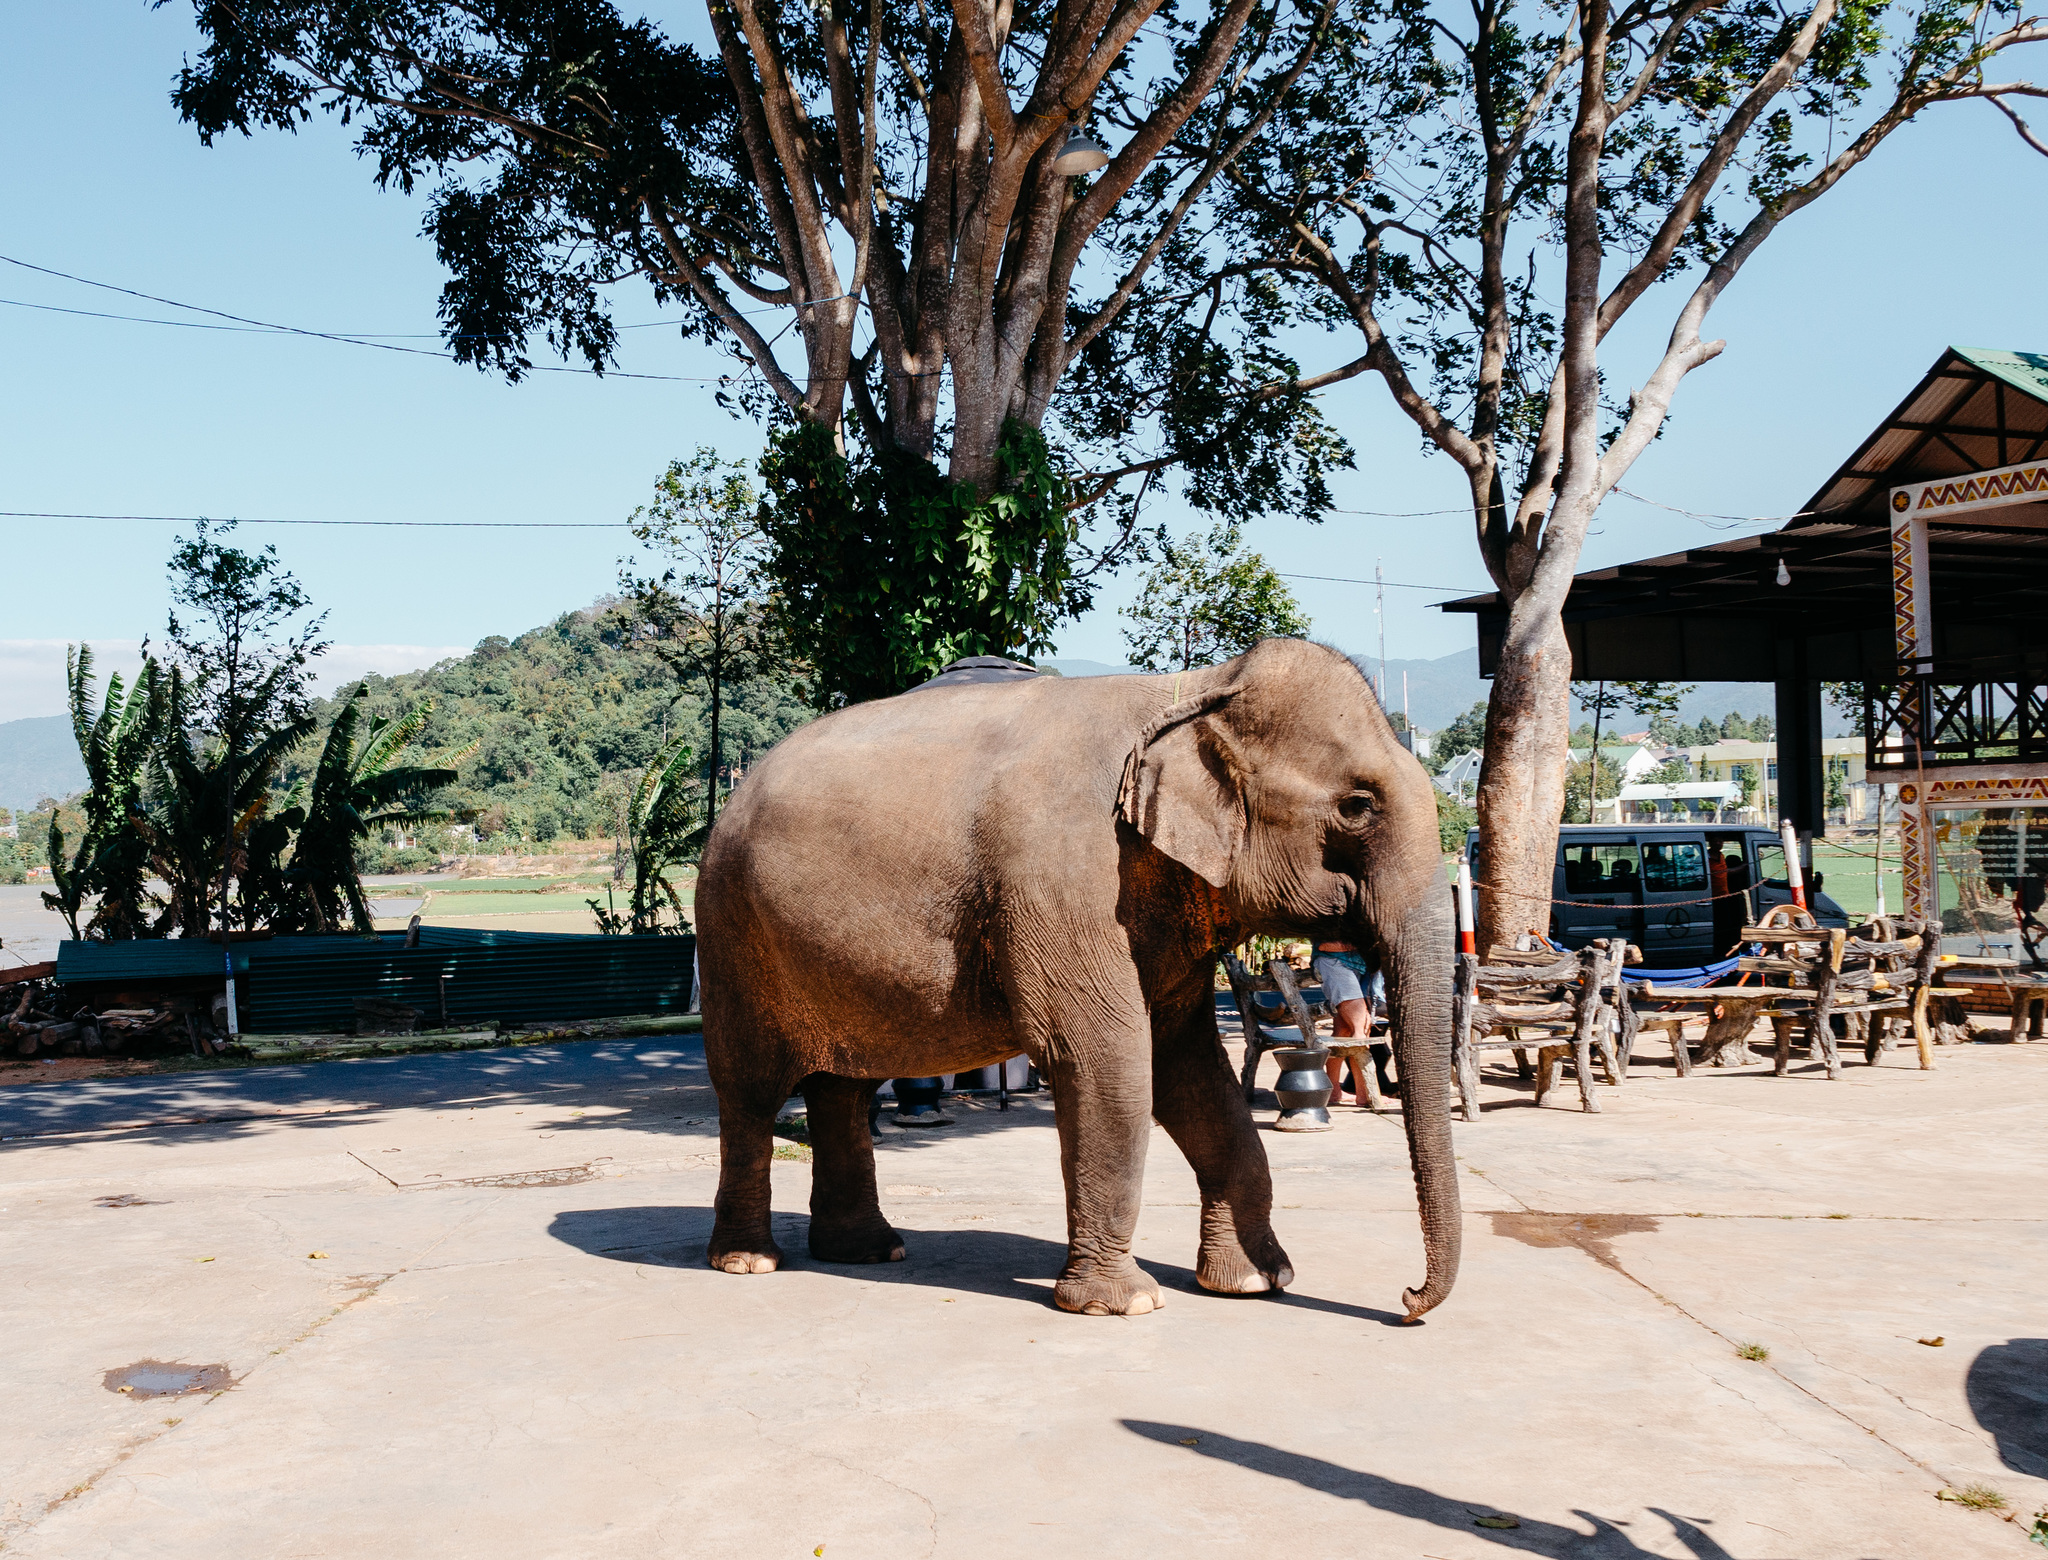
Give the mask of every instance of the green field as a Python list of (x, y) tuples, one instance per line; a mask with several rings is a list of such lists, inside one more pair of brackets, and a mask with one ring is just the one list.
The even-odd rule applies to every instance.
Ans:
[[(1874, 840), (1860, 840), (1851, 845), (1816, 840), (1814, 847), (1814, 870), (1822, 876), (1822, 892), (1839, 904), (1852, 920), (1870, 914), (1875, 906), (1877, 887)], [(1897, 841), (1891, 839), (1884, 847), (1884, 891), (1888, 913), (1898, 916), (1903, 910), (1903, 880), (1899, 870)]]
[[(428, 923), (445, 916), (545, 914), (588, 914), (587, 900), (605, 902), (608, 885), (614, 899), (622, 908), (630, 896), (630, 885), (611, 885), (607, 873), (597, 872), (554, 877), (451, 879), (423, 878), (366, 887), (373, 899), (414, 899), (432, 894), (424, 915)], [(692, 903), (695, 883), (694, 872), (678, 878), (676, 885), (685, 904)]]

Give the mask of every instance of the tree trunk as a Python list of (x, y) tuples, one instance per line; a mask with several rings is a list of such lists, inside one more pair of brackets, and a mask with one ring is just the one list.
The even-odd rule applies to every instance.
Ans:
[(1486, 741), (1477, 798), (1483, 850), (1477, 920), (1478, 949), (1511, 944), (1524, 931), (1548, 932), (1558, 830), (1563, 809), (1569, 734), (1570, 651), (1555, 609), (1534, 590), (1524, 592), (1511, 609), (1489, 699)]
[(721, 759), (722, 670), (717, 660), (714, 660), (709, 681), (711, 700), (707, 805), (707, 827), (716, 821), (719, 798), (718, 790)]

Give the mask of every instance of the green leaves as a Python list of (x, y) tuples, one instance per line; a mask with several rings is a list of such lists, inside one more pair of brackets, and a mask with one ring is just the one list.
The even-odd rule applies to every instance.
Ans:
[(773, 611), (795, 657), (809, 668), (807, 694), (820, 709), (900, 693), (962, 656), (1036, 654), (1049, 650), (1054, 626), (1087, 604), (1072, 567), (1076, 523), (1068, 511), (1067, 483), (1038, 431), (1012, 421), (997, 452), (1003, 475), (995, 492), (985, 497), (969, 484), (950, 482), (931, 462), (885, 450), (845, 457), (820, 425), (799, 423), (774, 436), (761, 468), (767, 491), (760, 515), (772, 549), (764, 569), (775, 590)]
[(683, 902), (667, 872), (700, 854), (710, 826), (702, 804), (705, 788), (691, 776), (692, 748), (680, 736), (669, 743), (643, 773), (630, 798), (623, 821), (635, 873), (628, 912), (622, 913), (587, 900), (601, 932), (611, 935), (681, 935), (691, 930)]
[[(280, 931), (335, 931), (345, 922), (365, 936), (376, 930), (355, 862), (361, 842), (379, 828), (446, 821), (452, 815), (434, 805), (435, 795), (460, 777), (455, 768), (407, 765), (398, 762), (426, 729), (434, 707), (430, 696), (392, 717), (366, 717), (367, 681), (350, 692), (330, 727), (299, 810), (289, 827), (265, 836), (263, 853), (252, 842), (252, 866), (268, 860), (269, 922)], [(279, 866), (288, 841), (290, 864)]]
[[(131, 690), (125, 690), (118, 673), (109, 679), (104, 703), (95, 710), (92, 650), (83, 644), (67, 654), (67, 692), (74, 732), (88, 777), (88, 789), (83, 799), (86, 820), (75, 856), (67, 860), (64, 839), (54, 812), (50, 823), (49, 858), (55, 891), (42, 894), (45, 905), (64, 915), (74, 937), (119, 940), (143, 935), (146, 912), (146, 882), (150, 867), (146, 842), (132, 822), (140, 807), (145, 771), (164, 719), (162, 681), (157, 663), (147, 656)], [(85, 900), (96, 895), (99, 901), (83, 929), (78, 920)]]
[(1147, 574), (1139, 600), (1119, 613), (1137, 625), (1123, 632), (1133, 665), (1157, 673), (1210, 665), (1242, 653), (1264, 637), (1304, 637), (1311, 626), (1291, 592), (1260, 555), (1245, 548), (1237, 526), (1219, 522), (1204, 536), (1162, 543), (1160, 560)]

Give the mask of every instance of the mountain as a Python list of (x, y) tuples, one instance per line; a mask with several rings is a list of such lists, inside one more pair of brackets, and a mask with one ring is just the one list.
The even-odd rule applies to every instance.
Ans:
[[(388, 718), (431, 696), (434, 708), (413, 752), (425, 763), (458, 753), (461, 781), (445, 793), (446, 805), (473, 814), (486, 837), (500, 833), (546, 842), (562, 834), (608, 836), (633, 786), (670, 735), (686, 734), (700, 758), (708, 747), (708, 695), (702, 682), (678, 681), (606, 602), (511, 638), (488, 636), (471, 653), (413, 673), (368, 676), (367, 714)], [(763, 678), (726, 686), (721, 727), (722, 754), (729, 770), (740, 769), (813, 715), (782, 680)], [(299, 749), (281, 778), (287, 784), (304, 774), (318, 755), (317, 741)], [(315, 704), (323, 729), (340, 707), (339, 698)]]
[(64, 798), (84, 788), (87, 779), (68, 716), (48, 716), (0, 722), (0, 807), (29, 809), (45, 798)]
[[(1487, 699), (1491, 683), (1477, 674), (1477, 652), (1468, 650), (1432, 660), (1387, 660), (1385, 703), (1391, 712), (1403, 708), (1403, 673), (1407, 676), (1406, 697), (1411, 720), (1424, 730), (1441, 730), (1477, 702)], [(1775, 713), (1775, 690), (1770, 683), (1703, 682), (1681, 702), (1677, 719), (1689, 724), (1734, 713), (1746, 718)], [(1830, 706), (1823, 705), (1824, 735), (1854, 735), (1854, 728)], [(1369, 678), (1376, 674), (1377, 659), (1362, 656), (1353, 658)], [(1626, 715), (1619, 718), (1624, 729), (1635, 729), (1641, 723)], [(1575, 705), (1572, 718), (1575, 725), (1585, 718)]]

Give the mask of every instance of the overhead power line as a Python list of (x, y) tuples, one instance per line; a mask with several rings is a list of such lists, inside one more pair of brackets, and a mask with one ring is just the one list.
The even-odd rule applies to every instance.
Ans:
[[(165, 515), (24, 511), (0, 511), (0, 518), (27, 518), (90, 521), (190, 524), (202, 521), (239, 524), (345, 527), (499, 529), (581, 529), (630, 530), (630, 522), (580, 522), (254, 518), (227, 516)], [(1491, 588), (1387, 580), (1383, 583), (1393, 588), (1474, 593)], [(1284, 578), (1336, 583), (1372, 584), (1376, 581), (1345, 577), (1287, 573)]]
[[(261, 334), (281, 334), (459, 362), (453, 353), (397, 344), (406, 339), (438, 339), (419, 334), (327, 331), (265, 321), (91, 279), (1, 254), (0, 261), (39, 274), (228, 322), (222, 325), (83, 310), (2, 298), (0, 304), (42, 311), (126, 322)], [(529, 363), (524, 371), (574, 374), (593, 377), (704, 384), (726, 384), (742, 375), (686, 376)], [(452, 339), (512, 339), (516, 333), (480, 333), (455, 333)], [(945, 370), (904, 373), (884, 368), (897, 378), (938, 377)], [(848, 294), (789, 306), (801, 309), (843, 300)], [(618, 329), (644, 329), (679, 321), (631, 323)], [(782, 305), (771, 309), (734, 311), (744, 315), (779, 312)]]
[[(87, 318), (231, 333), (289, 335), (448, 361), (460, 361), (453, 353), (398, 344), (408, 339), (510, 339), (514, 333), (456, 333), (452, 338), (433, 337), (423, 333), (326, 331), (260, 320), (99, 281), (1, 254), (0, 261), (23, 270), (209, 317), (208, 321), (175, 320), (72, 308), (0, 297), (0, 305)], [(1820, 512), (1801, 511), (1785, 516), (1741, 516), (1691, 510), (1645, 497), (1617, 484), (1612, 491), (1635, 502), (1693, 519), (1718, 530), (1741, 526), (1782, 524)], [(690, 376), (530, 364), (525, 370), (673, 383), (728, 384), (746, 372), (758, 372), (758, 364), (738, 375)], [(1418, 511), (1366, 511), (1332, 506), (1329, 513), (1363, 518), (1428, 518), (1471, 514), (1467, 505)], [(466, 525), (503, 528), (515, 524), (497, 522), (248, 521), (279, 524)], [(5, 514), (13, 518), (134, 519), (183, 519), (195, 517)], [(638, 322), (617, 327), (622, 330), (657, 328), (677, 321)], [(804, 308), (841, 300), (852, 295), (807, 301), (789, 307)], [(905, 373), (903, 378), (935, 377), (945, 370)], [(780, 308), (736, 311), (746, 315), (779, 312)], [(577, 523), (532, 522), (525, 524), (574, 527)], [(1464, 587), (1404, 586), (1400, 588), (1463, 589)]]
[(1276, 571), (1283, 578), (1366, 585), (1384, 585), (1391, 588), (1402, 588), (1433, 591), (1447, 591), (1474, 594), (1492, 590), (1492, 586), (1447, 585), (1292, 573)]
[(96, 513), (0, 511), (0, 518), (31, 518), (100, 521), (131, 521), (182, 524), (203, 522), (260, 525), (408, 528), (545, 529), (630, 529), (630, 522), (523, 522), (499, 521), (257, 518), (226, 516), (112, 514)]

